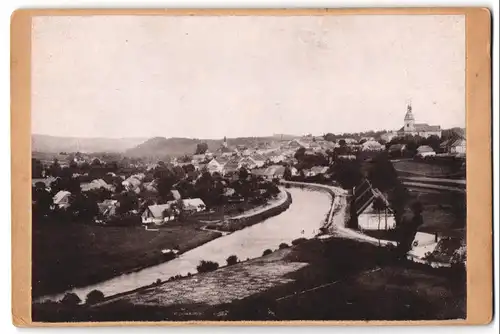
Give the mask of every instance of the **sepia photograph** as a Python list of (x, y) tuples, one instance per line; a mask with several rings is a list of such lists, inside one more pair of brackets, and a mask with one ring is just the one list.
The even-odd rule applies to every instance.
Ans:
[(31, 312), (33, 322), (64, 323), (126, 321), (372, 321), (455, 320), (467, 318), (467, 234), (466, 15), (287, 15), (34, 15), (31, 24)]

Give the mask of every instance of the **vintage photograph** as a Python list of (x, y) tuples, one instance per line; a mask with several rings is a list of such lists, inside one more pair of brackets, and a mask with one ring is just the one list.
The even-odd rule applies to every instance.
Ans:
[(44, 16), (34, 16), (31, 27), (32, 271), (32, 318), (34, 322), (185, 321), (393, 320), (453, 320), (466, 318), (466, 166), (465, 15), (156, 15)]

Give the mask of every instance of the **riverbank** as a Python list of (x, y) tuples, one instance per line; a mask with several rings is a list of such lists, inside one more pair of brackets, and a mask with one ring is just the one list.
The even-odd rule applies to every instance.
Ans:
[(93, 284), (110, 279), (116, 276), (137, 271), (170, 260), (160, 250), (168, 248), (178, 248), (181, 253), (197, 247), (221, 236), (219, 232), (209, 231), (204, 231), (192, 224), (170, 224), (155, 231), (148, 231), (141, 227), (122, 227), (102, 226), (72, 223), (50, 223), (33, 227), (33, 274), (32, 295), (34, 299), (63, 292), (74, 288)]
[(406, 261), (395, 261), (390, 249), (380, 247), (350, 239), (335, 238), (324, 240), (313, 238), (290, 248), (278, 250), (269, 255), (222, 268), (215, 271), (139, 289), (135, 292), (108, 298), (106, 302), (90, 307), (84, 305), (59, 312), (50, 311), (61, 307), (57, 305), (38, 306), (33, 313), (35, 321), (42, 318), (48, 321), (174, 321), (212, 320), (223, 321), (246, 320), (443, 320), (465, 318), (465, 270), (458, 268), (435, 269)]
[(230, 233), (234, 232), (261, 222), (267, 219), (280, 214), (284, 211), (288, 209), (291, 204), (293, 199), (289, 192), (285, 191), (284, 189), (280, 189), (280, 192), (275, 200), (267, 205), (251, 210), (250, 211), (226, 220), (218, 222), (212, 222), (206, 225), (206, 230), (211, 230)]

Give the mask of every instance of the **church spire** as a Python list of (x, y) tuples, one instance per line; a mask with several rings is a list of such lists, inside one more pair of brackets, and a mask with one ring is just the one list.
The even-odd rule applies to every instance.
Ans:
[(404, 120), (407, 121), (414, 121), (414, 117), (412, 112), (412, 108), (411, 101), (407, 103), (407, 112), (406, 112)]

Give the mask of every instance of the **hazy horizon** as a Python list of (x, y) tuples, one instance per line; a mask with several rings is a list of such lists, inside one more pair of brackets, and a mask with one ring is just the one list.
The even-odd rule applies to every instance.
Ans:
[(146, 16), (38, 17), (33, 19), (32, 52), (32, 134), (78, 138), (99, 138), (108, 139), (161, 137), (172, 138), (213, 139), (244, 137), (268, 137), (277, 133), (298, 136), (310, 133), (317, 135), (330, 132), (337, 134), (368, 131), (397, 130), (402, 126), (407, 102), (411, 100), (416, 122), (439, 125), (443, 128), (465, 127), (465, 22), (463, 16), (433, 15), (398, 15), (370, 16), (347, 15), (343, 16), (237, 17), (178, 17)]

